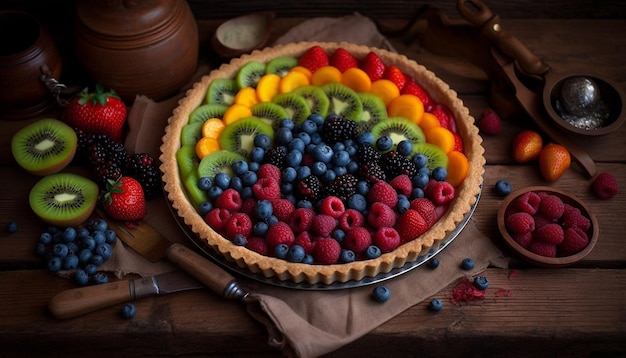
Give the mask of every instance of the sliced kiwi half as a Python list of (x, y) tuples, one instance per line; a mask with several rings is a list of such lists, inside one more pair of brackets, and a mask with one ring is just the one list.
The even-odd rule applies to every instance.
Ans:
[(205, 101), (208, 104), (213, 104), (230, 105), (234, 103), (234, 99), (240, 88), (237, 83), (234, 79), (224, 78), (219, 78), (212, 81), (207, 91)]
[(199, 163), (199, 159), (196, 153), (195, 145), (182, 145), (176, 152), (176, 158), (178, 165), (181, 178), (186, 178), (192, 173), (196, 173)]
[(209, 200), (207, 193), (199, 188), (198, 183), (200, 178), (197, 171), (191, 171), (188, 176), (184, 177), (183, 184), (186, 190), (189, 199), (194, 206), (197, 211), (202, 203)]
[(250, 108), (253, 116), (258, 118), (271, 126), (274, 131), (278, 129), (282, 120), (289, 117), (288, 113), (284, 110), (282, 106), (271, 102), (262, 102), (254, 105)]
[(36, 183), (31, 190), (29, 196), (29, 204), (35, 214), (44, 221), (50, 224), (61, 226), (77, 226), (85, 222), (91, 215), (96, 205), (99, 191), (97, 184), (91, 180), (82, 176), (71, 173), (58, 173), (45, 176)]
[(444, 150), (438, 146), (430, 143), (422, 142), (424, 143), (418, 143), (414, 145), (414, 149), (413, 151), (414, 155), (420, 153), (426, 156), (427, 160), (426, 167), (432, 170), (438, 167), (442, 167), (447, 168), (448, 164), (448, 157)]
[(341, 117), (356, 121), (360, 120), (363, 111), (361, 100), (355, 91), (348, 87), (339, 83), (334, 82), (325, 84), (321, 87), (324, 91), (329, 99), (329, 108), (328, 113), (331, 114), (333, 113)]
[(235, 175), (232, 169), (232, 164), (239, 160), (246, 160), (242, 155), (226, 150), (222, 149), (211, 153), (204, 157), (200, 162), (197, 169), (198, 178), (196, 178), (195, 186), (198, 184), (197, 179), (203, 177), (208, 177), (212, 179), (216, 176), (215, 175), (221, 172), (225, 173), (231, 176), (231, 177)]
[(388, 118), (386, 107), (383, 101), (379, 96), (366, 92), (359, 92), (358, 95), (361, 100), (363, 111), (360, 119), (358, 122), (359, 132), (370, 132), (373, 126)]
[(185, 125), (181, 128), (181, 145), (184, 146), (191, 145), (195, 145), (202, 136), (202, 128), (203, 122), (192, 122), (194, 123), (189, 123)]
[(66, 124), (58, 120), (51, 118), (46, 118), (34, 122), (24, 127), (14, 134), (11, 141), (11, 148), (12, 154), (18, 164), (27, 171), (33, 174), (42, 176), (58, 172), (67, 166), (73, 159), (77, 148), (77, 136), (74, 130)]
[(253, 116), (240, 119), (230, 124), (224, 128), (219, 138), (219, 142), (222, 149), (238, 154), (248, 159), (250, 153), (255, 146), (254, 143), (254, 138), (259, 134), (267, 134), (272, 140), (274, 135), (274, 131), (270, 125), (256, 117)]
[(390, 137), (393, 143), (392, 149), (395, 149), (398, 143), (403, 140), (407, 140), (411, 142), (415, 145), (419, 143), (425, 143), (425, 135), (419, 126), (407, 118), (401, 117), (388, 117), (388, 118), (378, 123), (372, 127), (371, 132), (376, 139), (382, 136), (386, 136)]
[(311, 114), (309, 106), (305, 98), (299, 95), (292, 92), (293, 93), (285, 93), (276, 95), (272, 100), (272, 102), (282, 107), (287, 113), (287, 117), (291, 119), (297, 124), (301, 123)]
[(319, 114), (324, 117), (327, 116), (330, 103), (328, 97), (322, 89), (317, 86), (310, 85), (306, 86), (300, 87), (293, 91), (292, 93), (302, 96), (306, 101), (309, 107), (311, 113), (315, 113)]
[(249, 61), (239, 69), (236, 77), (236, 81), (240, 89), (247, 87), (257, 88), (256, 87), (260, 79), (266, 72), (266, 65), (258, 61)]
[(278, 75), (283, 78), (292, 68), (298, 65), (298, 59), (294, 57), (288, 56), (278, 57), (273, 59), (268, 62), (265, 70), (267, 74), (273, 73)]
[(193, 123), (198, 122), (203, 123), (207, 120), (211, 118), (223, 118), (224, 114), (229, 107), (228, 105), (213, 103), (215, 104), (205, 104), (198, 107), (193, 110), (190, 114), (188, 123)]

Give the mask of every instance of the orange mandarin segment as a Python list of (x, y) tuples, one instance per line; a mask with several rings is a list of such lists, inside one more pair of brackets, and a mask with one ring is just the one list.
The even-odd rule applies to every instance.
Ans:
[(409, 94), (403, 94), (393, 99), (389, 104), (387, 109), (389, 117), (398, 116), (404, 117), (409, 119), (416, 124), (420, 125), (424, 112), (424, 107), (422, 101), (417, 97), (413, 95)]
[(205, 137), (218, 138), (225, 126), (224, 122), (218, 118), (211, 118), (204, 122), (201, 129), (202, 131), (202, 136)]
[(305, 74), (301, 72), (295, 71), (291, 71), (284, 76), (281, 80), (279, 84), (279, 93), (287, 93), (291, 92), (296, 89), (303, 86), (310, 85), (310, 78)]
[(201, 159), (210, 154), (216, 151), (222, 149), (217, 138), (207, 137), (202, 137), (196, 144), (196, 154), (200, 160)]
[(250, 108), (246, 106), (239, 104), (232, 104), (226, 111), (223, 117), (223, 121), (226, 126), (242, 118), (253, 116)]
[(389, 105), (391, 101), (400, 95), (398, 88), (392, 81), (384, 79), (380, 79), (372, 82), (371, 93), (375, 94), (381, 98), (385, 104), (385, 107)]
[(355, 67), (354, 68), (350, 68), (345, 71), (342, 76), (342, 83), (356, 92), (371, 92), (372, 83), (370, 78), (362, 69)]
[(310, 80), (312, 76), (312, 72), (307, 68), (302, 66), (296, 66), (292, 68), (291, 69), (289, 72), (298, 72), (303, 74)]
[(320, 68), (314, 72), (311, 78), (311, 83), (316, 86), (321, 86), (327, 83), (336, 82), (341, 84), (342, 74), (340, 70), (333, 66), (325, 66)]
[(421, 120), (419, 124), (420, 128), (424, 131), (426, 131), (432, 128), (436, 127), (440, 127), (440, 123), (437, 117), (431, 113), (427, 112), (426, 111), (423, 115)]
[(467, 157), (462, 153), (455, 150), (448, 153), (447, 181), (454, 186), (459, 186), (467, 176), (469, 172), (469, 162)]
[(241, 89), (236, 95), (234, 101), (235, 104), (241, 104), (250, 107), (259, 102), (257, 96), (256, 89), (252, 87), (245, 87)]
[(279, 93), (279, 86), (281, 79), (280, 75), (274, 74), (267, 74), (262, 76), (258, 83), (256, 88), (257, 98), (262, 102), (268, 102), (272, 100), (275, 95)]
[(443, 127), (434, 127), (424, 132), (427, 142), (439, 146), (444, 152), (449, 153), (454, 149), (455, 145), (455, 137), (451, 131)]

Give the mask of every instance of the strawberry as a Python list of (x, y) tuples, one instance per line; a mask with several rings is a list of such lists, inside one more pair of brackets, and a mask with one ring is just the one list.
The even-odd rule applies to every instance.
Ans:
[(80, 93), (69, 102), (65, 111), (65, 120), (69, 125), (87, 132), (97, 134), (104, 134), (118, 143), (122, 141), (123, 129), (126, 121), (127, 109), (125, 105), (116, 93), (112, 90), (105, 92), (101, 84), (96, 85), (96, 92), (89, 92), (88, 88), (83, 89)]
[(435, 206), (431, 200), (426, 198), (415, 198), (410, 203), (410, 209), (416, 210), (423, 216), (427, 223), (431, 226), (434, 224), (436, 216), (435, 215)]
[(402, 243), (408, 242), (416, 238), (421, 235), (428, 230), (429, 226), (425, 219), (416, 210), (410, 209), (398, 217), (395, 228), (400, 236)]
[(371, 187), (367, 197), (370, 202), (379, 202), (383, 203), (392, 208), (396, 206), (398, 199), (398, 195), (395, 189), (388, 183), (384, 181), (379, 181)]
[(502, 129), (502, 122), (499, 116), (491, 109), (487, 108), (483, 112), (482, 116), (478, 123), (478, 126), (481, 132), (485, 134), (494, 136), (500, 134)]
[(360, 67), (370, 78), (372, 82), (377, 80), (382, 79), (385, 72), (385, 65), (379, 57), (378, 55), (373, 52), (369, 52), (365, 57), (361, 63)]
[(147, 214), (147, 208), (142, 187), (140, 183), (132, 177), (123, 176), (116, 181), (108, 179), (107, 183), (107, 187), (102, 196), (102, 201), (105, 212), (113, 218), (126, 221), (135, 221), (143, 219)]
[(619, 187), (617, 179), (610, 173), (604, 172), (598, 175), (594, 180), (591, 187), (594, 194), (598, 197), (602, 199), (607, 199), (611, 198), (616, 195), (619, 191)]
[(513, 141), (512, 152), (513, 160), (518, 163), (527, 163), (536, 160), (539, 156), (543, 147), (543, 141), (540, 134), (531, 130), (524, 130), (516, 135)]
[(397, 87), (399, 91), (401, 91), (405, 85), (406, 81), (406, 77), (405, 74), (396, 66), (392, 65), (388, 67), (387, 67), (383, 75), (383, 78), (389, 80), (394, 83)]
[(432, 100), (430, 96), (426, 90), (421, 86), (415, 82), (412, 78), (406, 77), (405, 83), (401, 90), (401, 94), (411, 94), (419, 98), (422, 102), (426, 111), (430, 111), (432, 104)]
[(430, 113), (436, 116), (441, 126), (449, 130), (454, 133), (456, 133), (456, 126), (453, 115), (450, 111), (445, 105), (439, 104), (435, 104), (432, 109)]
[(337, 48), (330, 57), (329, 64), (339, 69), (343, 74), (347, 69), (351, 68), (358, 67), (358, 62), (354, 56), (349, 52), (343, 48)]
[(542, 176), (549, 181), (555, 181), (568, 169), (571, 163), (571, 159), (569, 151), (564, 146), (553, 143), (548, 143), (542, 150), (539, 157), (539, 166)]
[(324, 49), (317, 45), (312, 47), (305, 51), (299, 59), (298, 63), (299, 65), (308, 69), (313, 72), (322, 67), (329, 65), (329, 58)]

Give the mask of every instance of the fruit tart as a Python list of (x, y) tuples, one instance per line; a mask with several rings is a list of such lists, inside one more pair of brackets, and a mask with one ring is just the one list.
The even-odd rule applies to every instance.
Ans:
[(177, 214), (206, 245), (235, 265), (256, 274), (296, 283), (323, 284), (343, 283), (385, 273), (415, 261), (448, 236), (471, 210), (480, 191), (485, 162), (480, 138), (474, 119), (453, 90), (433, 73), (405, 56), (383, 50), (346, 43), (303, 42), (268, 48), (234, 59), (206, 75), (188, 91), (170, 117), (161, 146), (161, 168), (167, 196)]

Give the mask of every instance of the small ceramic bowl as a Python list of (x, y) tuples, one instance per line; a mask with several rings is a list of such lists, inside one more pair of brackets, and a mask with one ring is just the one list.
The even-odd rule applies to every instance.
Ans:
[[(518, 190), (508, 195), (501, 204), (497, 214), (497, 220), (498, 228), (508, 247), (517, 254), (518, 257), (536, 266), (548, 268), (557, 268), (571, 265), (581, 260), (589, 254), (593, 249), (598, 240), (599, 228), (597, 220), (586, 204), (578, 198), (571, 194), (552, 187), (544, 186), (534, 186)], [(529, 191), (540, 192), (545, 192), (557, 196), (565, 203), (573, 206), (579, 209), (581, 213), (590, 220), (591, 226), (587, 232), (589, 239), (588, 245), (583, 249), (577, 253), (569, 256), (555, 257), (548, 257), (536, 254), (524, 248), (513, 239), (508, 232), (505, 225), (505, 214), (509, 206), (521, 195)]]
[(273, 22), (275, 16), (275, 12), (260, 12), (240, 16), (229, 20), (220, 25), (212, 38), (212, 45), (215, 52), (223, 58), (228, 59), (240, 56), (266, 46), (270, 36)]

